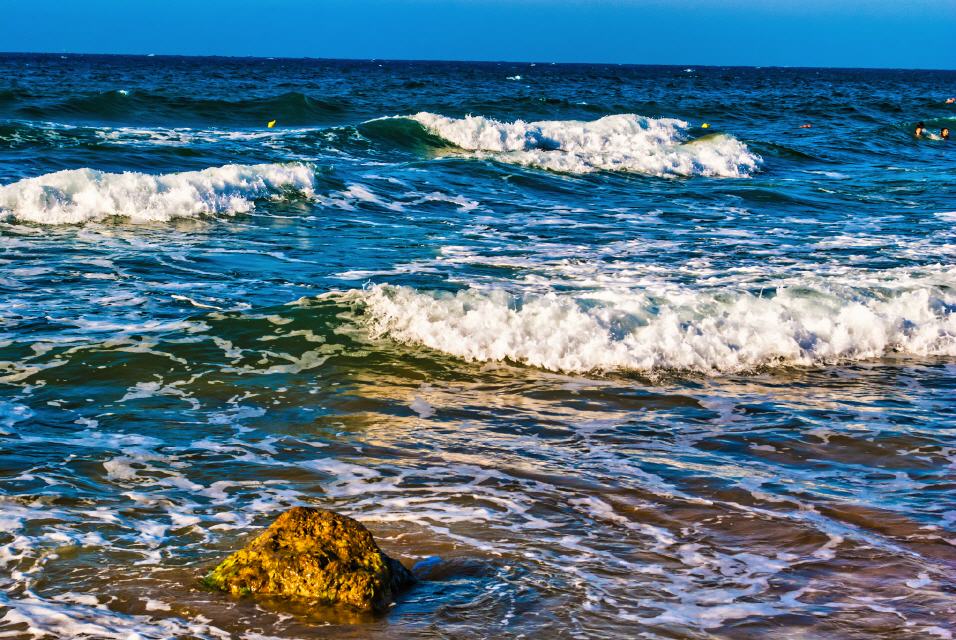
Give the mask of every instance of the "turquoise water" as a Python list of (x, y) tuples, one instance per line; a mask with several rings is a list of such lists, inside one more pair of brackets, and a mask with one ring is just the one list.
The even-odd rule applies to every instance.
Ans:
[[(956, 72), (936, 72), (37, 56), (6, 55), (0, 58), (0, 630), (3, 637), (434, 637), (855, 638), (947, 638), (955, 621), (956, 310), (956, 147), (935, 135), (956, 120)], [(197, 578), (290, 505), (330, 507), (365, 522), (388, 552), (424, 578), (383, 617), (369, 618), (308, 606), (235, 599), (202, 589)], [(913, 138), (915, 122), (925, 121), (931, 136)]]

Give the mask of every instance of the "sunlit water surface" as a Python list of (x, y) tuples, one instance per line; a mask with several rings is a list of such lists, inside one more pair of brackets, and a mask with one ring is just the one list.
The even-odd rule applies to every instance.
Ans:
[[(760, 69), (0, 56), (0, 334), (0, 637), (393, 638), (952, 638), (956, 609), (956, 143), (910, 135), (918, 119), (933, 131), (956, 122), (956, 73)], [(220, 594), (201, 588), (198, 578), (286, 508), (299, 503), (334, 509), (365, 522), (388, 553), (415, 567), (422, 580), (381, 617)]]

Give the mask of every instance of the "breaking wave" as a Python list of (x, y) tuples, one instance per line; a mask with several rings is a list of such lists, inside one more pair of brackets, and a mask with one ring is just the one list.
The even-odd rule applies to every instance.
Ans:
[(256, 200), (294, 195), (313, 196), (315, 180), (314, 169), (303, 163), (288, 164), (229, 165), (196, 171), (155, 175), (134, 172), (110, 173), (87, 168), (61, 171), (23, 180), (0, 187), (0, 213), (19, 221), (46, 224), (78, 224), (117, 216), (129, 218), (133, 222), (159, 222), (182, 217), (194, 217), (204, 214), (233, 214), (247, 212), (254, 208)]
[(749, 150), (746, 145), (730, 135), (713, 134), (691, 139), (688, 122), (667, 118), (656, 119), (632, 114), (611, 115), (592, 121), (502, 122), (476, 115), (458, 119), (422, 112), (405, 119), (417, 122), (431, 135), (436, 136), (461, 149), (504, 162), (568, 173), (585, 173), (603, 170), (629, 172), (655, 176), (701, 176), (736, 178), (749, 176), (758, 169), (761, 158)]
[(556, 371), (575, 373), (594, 371), (685, 371), (707, 374), (746, 372), (769, 366), (808, 366), (877, 358), (894, 352), (922, 356), (956, 356), (956, 270), (950, 269), (930, 277), (913, 278), (906, 275), (878, 286), (820, 281), (790, 284), (759, 294), (682, 289), (663, 294), (603, 291), (573, 295), (552, 293), (522, 296), (499, 290), (468, 289), (455, 293), (427, 293), (403, 286), (378, 285), (347, 295), (358, 298), (373, 336), (426, 346), (470, 361), (509, 361)]

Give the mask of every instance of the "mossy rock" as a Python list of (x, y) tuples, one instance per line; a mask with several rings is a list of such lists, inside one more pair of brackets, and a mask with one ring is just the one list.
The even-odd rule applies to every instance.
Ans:
[(414, 582), (413, 575), (399, 562), (390, 558), (380, 550), (369, 531), (355, 520), (328, 510), (296, 506), (279, 516), (273, 524), (244, 548), (228, 557), (204, 578), (208, 586), (237, 595), (255, 594), (311, 600), (329, 604), (341, 604), (368, 611), (384, 611), (397, 593)]

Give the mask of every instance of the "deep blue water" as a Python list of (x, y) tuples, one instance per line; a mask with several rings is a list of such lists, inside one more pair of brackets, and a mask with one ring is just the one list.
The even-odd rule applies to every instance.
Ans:
[[(940, 128), (956, 124), (956, 72), (29, 55), (0, 55), (0, 635), (7, 637), (368, 637), (949, 638), (956, 619), (956, 196), (956, 143), (939, 139)], [(203, 590), (197, 578), (290, 505), (332, 507), (367, 524), (387, 552), (418, 568), (422, 581), (381, 618), (231, 597)]]

